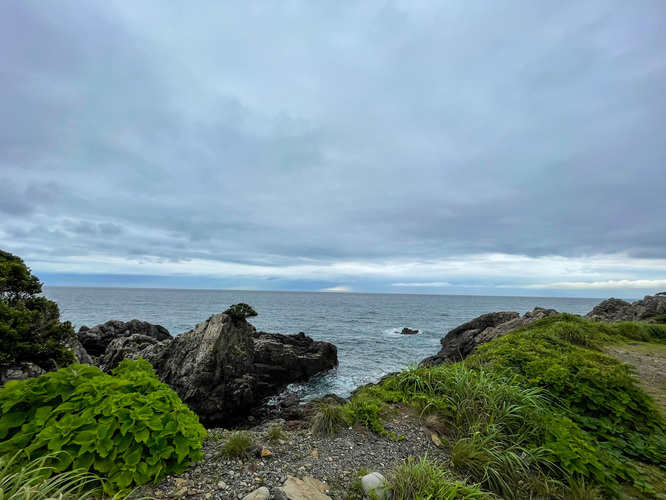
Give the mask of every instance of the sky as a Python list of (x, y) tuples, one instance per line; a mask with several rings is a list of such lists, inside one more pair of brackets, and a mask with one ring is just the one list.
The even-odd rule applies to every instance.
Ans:
[(607, 297), (639, 297), (666, 289), (666, 32), (666, 1), (512, 1), (240, 1), (24, 0), (0, 3), (0, 248), (21, 256), (46, 285), (136, 286), (236, 289)]

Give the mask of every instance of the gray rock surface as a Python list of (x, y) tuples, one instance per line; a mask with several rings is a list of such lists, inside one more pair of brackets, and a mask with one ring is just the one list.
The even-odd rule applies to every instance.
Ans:
[(111, 320), (89, 329), (87, 326), (82, 326), (77, 334), (77, 338), (89, 355), (95, 357), (102, 356), (111, 342), (117, 338), (128, 337), (135, 334), (139, 334), (153, 338), (159, 341), (167, 340), (172, 338), (167, 329), (159, 325), (155, 325), (134, 319), (128, 322), (124, 322), (117, 320)]
[(516, 312), (495, 312), (482, 315), (451, 330), (440, 342), (442, 349), (434, 356), (424, 359), (421, 363), (427, 365), (436, 365), (448, 362), (454, 362), (462, 360), (471, 354), (477, 346), (495, 339), (530, 324), (539, 319), (559, 314), (555, 310), (536, 307), (532, 312), (528, 312), (522, 317)]
[[(288, 384), (297, 381), (306, 380), (314, 374), (337, 366), (337, 349), (331, 343), (315, 341), (304, 334), (288, 335), (257, 333), (254, 327), (243, 319), (233, 319), (224, 313), (213, 316), (190, 331), (171, 340), (152, 344), (141, 350), (129, 351), (129, 357), (141, 356), (152, 364), (161, 380), (171, 386), (183, 401), (197, 414), (205, 425), (230, 423), (248, 414), (266, 396), (276, 394)], [(110, 351), (121, 353), (127, 351), (127, 344), (132, 342), (131, 338), (116, 340), (118, 348)], [(120, 355), (109, 361), (117, 364), (122, 359)]]
[(283, 486), (279, 488), (286, 498), (290, 500), (329, 500), (332, 498), (324, 493), (327, 489), (327, 485), (316, 479), (308, 476), (304, 477), (302, 480), (292, 476), (288, 476)]
[(270, 492), (267, 488), (262, 486), (243, 497), (243, 500), (269, 500), (270, 496)]
[(389, 500), (389, 486), (384, 476), (378, 472), (374, 472), (361, 477), (361, 486), (364, 493), (367, 497), (376, 499), (377, 500)]
[(92, 358), (83, 347), (76, 337), (72, 337), (66, 341), (66, 345), (74, 354), (76, 363), (93, 365), (94, 363)]
[(141, 334), (133, 334), (128, 337), (120, 337), (112, 340), (107, 347), (105, 352), (97, 361), (99, 368), (109, 374), (124, 359), (137, 359), (149, 347), (159, 343), (155, 338)]
[(27, 362), (22, 362), (10, 366), (0, 370), (0, 386), (2, 386), (6, 383), (15, 380), (26, 380), (32, 378), (37, 377), (46, 373), (47, 372), (35, 364)]
[(641, 300), (630, 303), (620, 299), (612, 298), (605, 300), (594, 308), (585, 318), (596, 321), (614, 322), (627, 321), (653, 321), (653, 317), (662, 315), (666, 315), (666, 296), (658, 295), (648, 296)]

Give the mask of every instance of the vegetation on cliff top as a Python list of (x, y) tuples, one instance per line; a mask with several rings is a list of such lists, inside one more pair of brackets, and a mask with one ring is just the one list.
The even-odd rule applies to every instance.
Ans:
[(66, 341), (73, 335), (73, 328), (69, 322), (60, 323), (60, 314), (57, 304), (45, 298), (36, 296), (42, 291), (42, 286), (38, 278), (33, 275), (22, 259), (0, 249), (0, 368), (20, 362), (32, 362), (47, 370), (56, 367), (65, 366), (74, 361), (73, 355), (66, 345)]
[(652, 399), (637, 386), (630, 367), (601, 352), (600, 347), (604, 343), (628, 341), (666, 342), (666, 326), (631, 323), (606, 324), (590, 322), (569, 314), (563, 314), (540, 321), (482, 346), (466, 362), (432, 367), (415, 366), (389, 377), (378, 385), (364, 388), (356, 393), (348, 407), (353, 419), (370, 429), (382, 433), (382, 413), (388, 403), (412, 406), (451, 451), (449, 463), (440, 465), (481, 485), (483, 489), (506, 498), (573, 498), (584, 494), (586, 498), (622, 497), (624, 489), (641, 498), (666, 498), (666, 423)]

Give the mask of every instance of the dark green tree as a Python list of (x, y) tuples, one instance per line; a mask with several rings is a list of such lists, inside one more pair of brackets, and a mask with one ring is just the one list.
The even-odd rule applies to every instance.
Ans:
[(231, 306), (223, 313), (231, 316), (234, 320), (241, 319), (246, 319), (249, 317), (253, 317), (259, 314), (249, 305), (245, 303), (239, 303)]
[(33, 275), (22, 259), (10, 253), (0, 250), (0, 368), (6, 366), (25, 361), (34, 363), (47, 370), (71, 363), (74, 359), (65, 342), (75, 333), (70, 322), (60, 322), (60, 312), (56, 303), (38, 295), (42, 290), (42, 285), (38, 278)]

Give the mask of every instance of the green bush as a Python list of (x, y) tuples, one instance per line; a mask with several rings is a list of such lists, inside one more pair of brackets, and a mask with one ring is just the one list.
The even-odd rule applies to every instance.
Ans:
[(60, 323), (60, 314), (57, 304), (42, 297), (34, 296), (42, 291), (41, 284), (37, 278), (31, 274), (30, 270), (20, 258), (0, 250), (0, 368), (20, 362), (32, 362), (47, 370), (69, 364), (75, 359), (65, 343), (73, 334), (73, 328), (69, 322)]
[(249, 317), (254, 317), (258, 315), (258, 314), (252, 307), (245, 303), (241, 303), (230, 306), (224, 313), (230, 316), (235, 320), (240, 319), (246, 319)]
[(55, 453), (55, 458), (48, 459), (48, 464), (56, 472), (78, 469), (97, 472), (106, 479), (104, 486), (107, 493), (126, 491), (130, 486), (159, 481), (166, 474), (185, 472), (191, 462), (202, 458), (201, 447), (206, 431), (198, 422), (198, 417), (187, 408), (170, 388), (158, 380), (150, 364), (143, 359), (136, 361), (123, 361), (113, 372), (115, 376), (106, 375), (97, 368), (86, 365), (75, 365), (32, 379), (7, 383), (0, 391), (0, 455), (13, 454), (23, 449), (32, 460)]
[(470, 361), (493, 367), (501, 371), (507, 370), (519, 377), (523, 385), (542, 388), (549, 392), (555, 400), (564, 405), (564, 410), (582, 429), (589, 432), (601, 443), (606, 443), (609, 448), (629, 457), (657, 464), (666, 464), (666, 423), (651, 397), (637, 386), (630, 367), (605, 354), (563, 341), (552, 334), (553, 322), (544, 329), (538, 324), (532, 329), (512, 333), (480, 347)]

